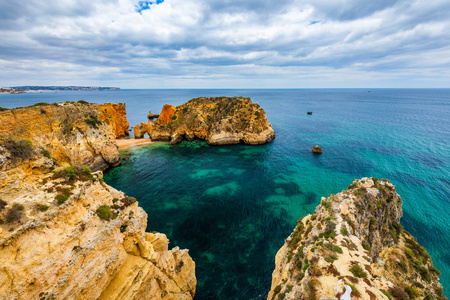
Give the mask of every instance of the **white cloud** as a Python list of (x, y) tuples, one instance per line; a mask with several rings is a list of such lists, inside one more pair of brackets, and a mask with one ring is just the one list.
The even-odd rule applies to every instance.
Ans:
[(108, 85), (114, 82), (127, 87), (160, 87), (159, 80), (169, 87), (198, 87), (203, 86), (230, 87), (245, 84), (249, 87), (307, 87), (306, 84), (327, 86), (338, 84), (345, 87), (373, 82), (387, 83), (379, 80), (380, 76), (399, 86), (415, 86), (418, 81), (429, 84), (426, 79), (432, 77), (443, 86), (450, 81), (448, 73), (450, 32), (446, 30), (450, 24), (450, 3), (441, 0), (387, 1), (340, 0), (333, 2), (323, 0), (309, 1), (303, 0), (274, 2), (251, 0), (237, 2), (229, 0), (167, 0), (138, 14), (135, 0), (96, 1), (86, 0), (32, 1), (15, 3), (0, 0), (0, 79), (3, 85), (45, 84), (54, 84), (58, 81), (68, 84), (90, 80)]

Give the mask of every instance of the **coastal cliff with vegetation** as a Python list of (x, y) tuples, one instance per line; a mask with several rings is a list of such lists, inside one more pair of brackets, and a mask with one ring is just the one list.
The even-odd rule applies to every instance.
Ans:
[(101, 171), (92, 172), (91, 168), (100, 170), (120, 163), (115, 138), (124, 134), (128, 124), (124, 105), (111, 104), (63, 103), (0, 111), (0, 253), (0, 299), (145, 299), (192, 299), (196, 290), (195, 264), (186, 250), (175, 247), (169, 250), (167, 237), (161, 233), (145, 231), (147, 224), (147, 215), (134, 198), (126, 195), (103, 182)]
[(433, 265), (430, 257), (424, 248), (418, 244), (417, 240), (401, 227), (400, 220), (402, 213), (402, 201), (394, 186), (386, 178), (380, 181), (375, 178), (363, 178), (353, 182), (346, 191), (322, 199), (314, 213), (297, 221), (297, 225), (276, 255), (275, 266), (272, 276), (272, 285), (267, 299), (339, 299), (344, 293), (341, 283), (344, 283), (352, 288), (351, 299), (446, 299), (438, 277), (440, 273)]
[[(120, 158), (115, 140), (128, 134), (129, 125), (126, 116), (125, 104), (117, 104), (109, 103), (100, 105), (79, 101), (79, 103), (70, 102), (50, 104), (46, 103), (38, 103), (33, 106), (0, 111), (0, 138), (7, 147), (13, 141), (26, 139), (59, 162), (66, 162), (76, 167), (86, 166), (94, 170), (104, 170), (111, 166), (116, 166), (120, 164)], [(7, 162), (12, 164), (12, 159)]]
[(185, 139), (190, 141), (196, 139), (205, 140), (208, 144), (215, 145), (235, 144), (242, 143), (254, 145), (267, 143), (271, 141), (275, 138), (275, 133), (267, 119), (264, 110), (257, 104), (252, 102), (250, 98), (238, 97), (215, 97), (213, 98), (196, 98), (176, 107), (166, 104), (163, 108), (157, 120), (144, 123), (135, 126), (134, 131), (135, 138), (142, 138), (146, 132), (153, 141), (170, 141), (171, 144), (176, 144)]

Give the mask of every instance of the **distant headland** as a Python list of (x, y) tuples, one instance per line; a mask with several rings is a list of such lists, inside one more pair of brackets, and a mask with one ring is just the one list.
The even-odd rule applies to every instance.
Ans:
[(118, 87), (99, 87), (77, 86), (16, 86), (14, 87), (0, 88), (0, 93), (9, 93), (16, 94), (23, 93), (31, 91), (94, 91), (117, 90), (121, 89)]

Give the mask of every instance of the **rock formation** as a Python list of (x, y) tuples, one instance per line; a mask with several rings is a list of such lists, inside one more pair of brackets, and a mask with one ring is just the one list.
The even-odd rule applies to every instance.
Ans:
[(352, 289), (351, 299), (446, 299), (438, 277), (440, 273), (433, 265), (430, 257), (424, 248), (419, 245), (416, 239), (403, 229), (399, 222), (402, 215), (401, 199), (393, 185), (387, 180), (379, 181), (375, 178), (363, 178), (352, 183), (347, 190), (327, 198), (323, 197), (314, 214), (304, 217), (298, 221), (296, 227), (276, 256), (271, 288), (267, 299), (339, 299), (344, 292), (341, 283), (349, 285)]
[(140, 138), (147, 132), (153, 141), (169, 141), (172, 145), (180, 142), (184, 139), (188, 140), (201, 139), (212, 145), (218, 145), (244, 143), (253, 145), (266, 143), (271, 141), (275, 138), (275, 134), (270, 123), (267, 120), (264, 110), (257, 104), (252, 102), (250, 98), (236, 97), (218, 97), (214, 98), (196, 98), (176, 107), (166, 104), (163, 108), (160, 115), (156, 121), (150, 121), (135, 126), (135, 138)]
[(117, 166), (120, 162), (120, 157), (114, 140), (127, 134), (129, 125), (126, 116), (125, 104), (106, 104), (100, 105), (87, 103), (83, 104), (79, 103), (68, 102), (64, 103), (19, 108), (0, 112), (0, 138), (4, 140), (9, 139), (17, 140), (24, 139), (30, 140), (34, 145), (46, 150), (59, 162), (67, 162), (76, 167), (87, 166), (94, 170), (103, 170), (110, 166)]
[(312, 151), (313, 153), (322, 154), (323, 151), (322, 150), (320, 146), (316, 145), (314, 147), (313, 145)]
[(126, 107), (124, 103), (108, 103), (104, 104), (97, 105), (100, 112), (99, 118), (112, 128), (115, 134), (115, 138), (123, 138), (129, 136), (129, 125), (128, 121), (126, 117)]
[(169, 251), (167, 238), (163, 233), (146, 233), (147, 215), (134, 199), (104, 183), (101, 171), (93, 172), (88, 168), (71, 166), (66, 161), (84, 163), (73, 156), (58, 155), (66, 152), (65, 146), (88, 151), (95, 155), (94, 146), (103, 149), (102, 143), (114, 143), (114, 131), (107, 122), (117, 122), (117, 118), (109, 114), (115, 111), (107, 107), (102, 120), (97, 105), (69, 104), (44, 106), (42, 113), (39, 108), (16, 109), (10, 114), (0, 116), (3, 135), (6, 127), (15, 125), (19, 127), (0, 142), (0, 271), (0, 299), (188, 299), (192, 299), (196, 289), (195, 264), (186, 250), (180, 250), (177, 246)]

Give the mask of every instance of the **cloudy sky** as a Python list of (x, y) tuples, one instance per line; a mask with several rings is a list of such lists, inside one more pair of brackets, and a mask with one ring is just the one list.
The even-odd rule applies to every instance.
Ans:
[(352, 87), (450, 87), (450, 0), (276, 0), (155, 0), (149, 1), (127, 0), (36, 0), (21, 1), (0, 0), (0, 86), (29, 85), (83, 85), (116, 86), (124, 88), (285, 88)]

